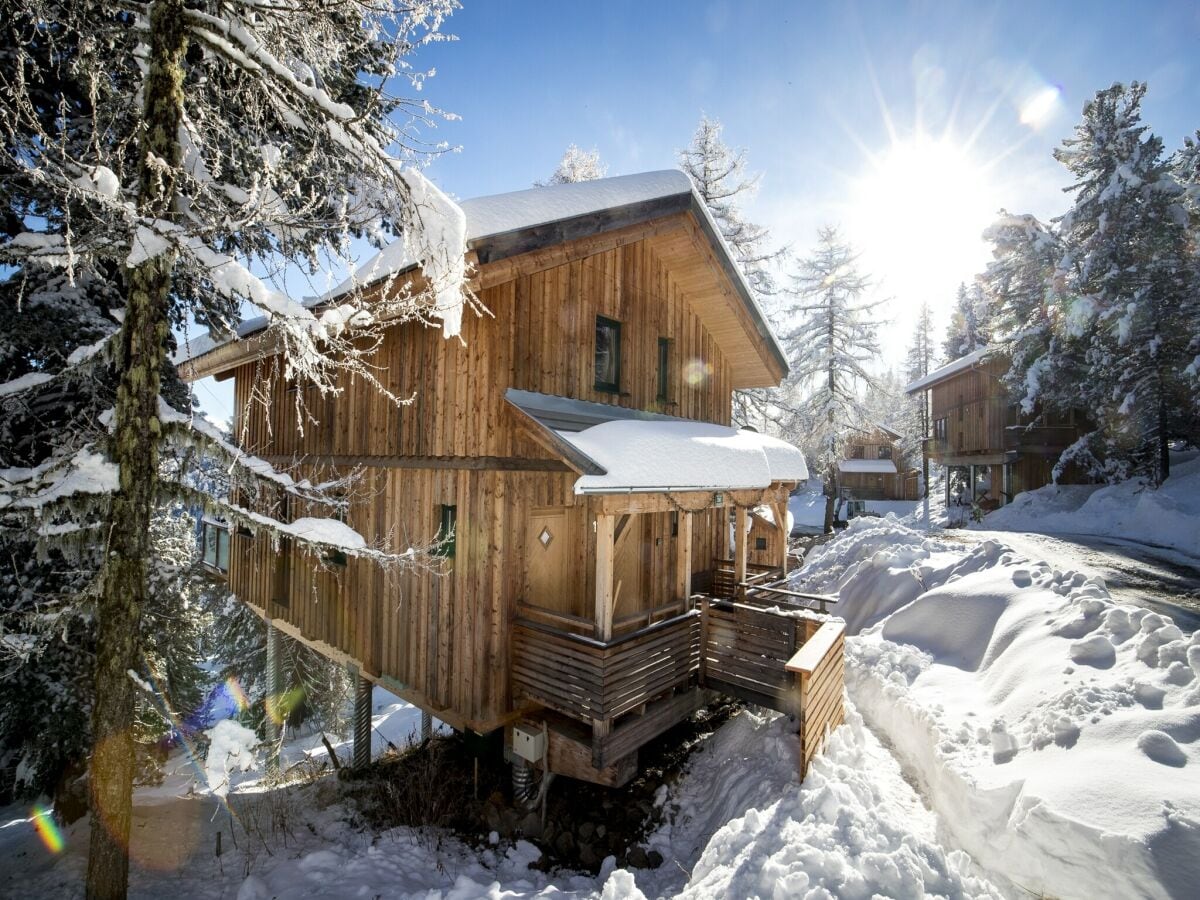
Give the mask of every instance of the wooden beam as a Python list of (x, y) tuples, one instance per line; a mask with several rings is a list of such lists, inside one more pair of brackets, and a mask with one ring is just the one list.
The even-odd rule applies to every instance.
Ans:
[(688, 608), (691, 596), (692, 555), (692, 530), (693, 514), (686, 512), (678, 512), (678, 534), (676, 539), (675, 570), (675, 593), (680, 602), (680, 611), (684, 613)]
[(746, 580), (747, 566), (747, 545), (748, 541), (747, 520), (747, 509), (740, 505), (736, 508), (734, 533), (735, 543), (734, 551), (735, 575), (735, 582), (739, 584)]
[(780, 532), (780, 545), (777, 563), (781, 569), (781, 574), (786, 576), (787, 572), (788, 547), (789, 533), (787, 525), (787, 513), (788, 509), (786, 501), (782, 502), (776, 501), (771, 506), (775, 519), (776, 526)]
[(595, 608), (596, 636), (599, 641), (610, 641), (612, 636), (614, 605), (614, 584), (615, 518), (612, 514), (598, 513), (596, 517)]
[(371, 467), (385, 469), (420, 469), (483, 470), (557, 472), (578, 471), (559, 459), (537, 459), (522, 457), (477, 456), (473, 457), (338, 455), (323, 455), (300, 458), (278, 455), (270, 455), (265, 458), (273, 467), (286, 469), (291, 466), (321, 464), (337, 468)]

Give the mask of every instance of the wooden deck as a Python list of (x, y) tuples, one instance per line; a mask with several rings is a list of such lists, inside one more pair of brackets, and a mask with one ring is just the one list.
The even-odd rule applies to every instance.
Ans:
[[(591, 772), (574, 769), (563, 773), (585, 778), (621, 765), (638, 748), (688, 716), (705, 702), (706, 692), (716, 692), (795, 716), (801, 739), (801, 770), (803, 774), (828, 733), (842, 721), (843, 628), (823, 614), (833, 598), (790, 591), (763, 570), (732, 586), (733, 598), (699, 594), (692, 597), (692, 610), (606, 642), (527, 618), (518, 619), (512, 636), (513, 692), (519, 698), (592, 727), (592, 741), (578, 743), (576, 757), (591, 753)], [(718, 568), (713, 573), (714, 592), (725, 582)], [(621, 770), (632, 773), (637, 767), (625, 765)]]

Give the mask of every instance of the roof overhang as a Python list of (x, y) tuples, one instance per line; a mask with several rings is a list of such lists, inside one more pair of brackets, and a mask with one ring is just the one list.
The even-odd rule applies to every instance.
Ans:
[(991, 358), (1003, 352), (1001, 348), (988, 345), (947, 364), (919, 379), (907, 385), (904, 390), (906, 394), (913, 394), (924, 390), (964, 372), (969, 371), (982, 365)]

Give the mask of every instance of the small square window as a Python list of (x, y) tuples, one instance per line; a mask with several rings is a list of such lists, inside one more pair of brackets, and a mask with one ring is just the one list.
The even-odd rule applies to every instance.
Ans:
[(878, 448), (878, 459), (883, 460), (888, 460), (892, 459), (892, 447), (889, 445), (883, 445)]
[(864, 447), (861, 445), (854, 445), (849, 448), (850, 452), (848, 457), (851, 459), (864, 459)]
[(595, 390), (619, 394), (620, 388), (621, 344), (621, 323), (602, 316), (597, 316), (595, 342)]
[(767, 539), (763, 537), (757, 537), (755, 540), (755, 549), (758, 551), (763, 551), (767, 550)]
[(456, 506), (450, 505), (440, 505), (439, 526), (437, 538), (438, 542), (434, 550), (434, 555), (451, 559), (455, 557), (456, 547), (456, 527), (457, 521)]

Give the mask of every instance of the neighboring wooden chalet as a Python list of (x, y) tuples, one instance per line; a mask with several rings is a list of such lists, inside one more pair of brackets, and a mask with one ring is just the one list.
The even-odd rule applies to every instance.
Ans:
[[(362, 382), (347, 380), (337, 398), (305, 397), (321, 423), (296, 431), (294, 393), (305, 385), (276, 383), (267, 408), (246, 402), (262, 387), (271, 349), (247, 325), (240, 341), (198, 346), (180, 366), (185, 378), (233, 378), (246, 449), (297, 475), (361, 470), (363, 477), (346, 522), (370, 541), (384, 541), (396, 552), (440, 538), (441, 567), (386, 575), (372, 562), (351, 558), (319, 566), (289, 547), (241, 532), (232, 536), (228, 578), (233, 591), (271, 623), (458, 728), (484, 733), (505, 727), (513, 752), (555, 772), (614, 785), (633, 777), (639, 747), (705, 703), (706, 690), (719, 690), (800, 714), (805, 764), (841, 713), (841, 641), (808, 598), (790, 594), (776, 582), (786, 565), (787, 539), (780, 526), (756, 567), (743, 545), (730, 555), (729, 513), (743, 530), (752, 510), (765, 506), (783, 526), (789, 489), (808, 476), (803, 456), (786, 442), (730, 427), (733, 390), (777, 385), (787, 372), (785, 358), (706, 210), (682, 172), (670, 171), (529, 190), (463, 202), (479, 297), (491, 315), (465, 318), (462, 342), (444, 340), (439, 329), (408, 322), (391, 327), (374, 358), (390, 391), (416, 401), (399, 409)], [(369, 283), (414, 268), (394, 245), (358, 273)]]
[[(1007, 504), (1017, 493), (1038, 488), (1052, 482), (1052, 471), (1061, 453), (1083, 433), (1080, 423), (1073, 415), (1062, 421), (1041, 415), (1024, 416), (1002, 383), (1010, 365), (1008, 356), (996, 348), (983, 348), (946, 365), (905, 387), (908, 395), (928, 391), (930, 395), (932, 433), (924, 443), (929, 460), (948, 467), (962, 467), (968, 471), (967, 487), (973, 494), (985, 471), (988, 490), (971, 498), (991, 507)], [(947, 504), (951, 501), (947, 479)]]
[(903, 435), (884, 425), (875, 424), (869, 428), (858, 430), (851, 437), (844, 452), (845, 458), (839, 462), (839, 487), (857, 499), (878, 500), (914, 500), (919, 498), (919, 473), (906, 466), (903, 454), (897, 444)]

